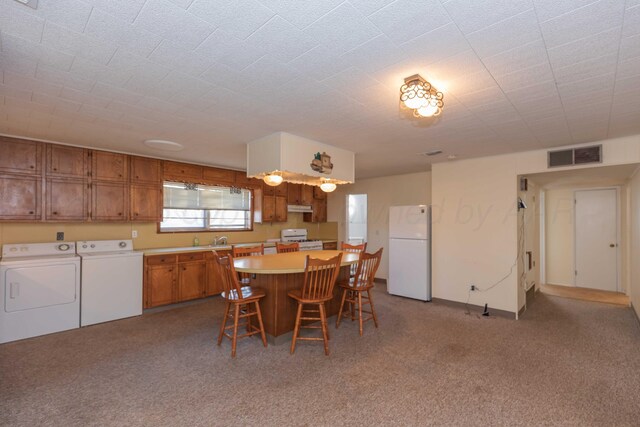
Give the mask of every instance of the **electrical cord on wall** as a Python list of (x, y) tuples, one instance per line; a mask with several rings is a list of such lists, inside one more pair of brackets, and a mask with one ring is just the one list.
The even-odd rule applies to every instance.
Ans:
[[(522, 223), (519, 229), (518, 240), (518, 245), (517, 256), (510, 268), (508, 273), (503, 277), (499, 280), (488, 287), (483, 289), (476, 286), (475, 287), (474, 291), (481, 292), (486, 292), (494, 288), (502, 283), (513, 274), (513, 272), (522, 256), (524, 249), (524, 242), (525, 220), (526, 216), (523, 211), (523, 216)], [(465, 304), (465, 314), (470, 315), (469, 303), (472, 290), (471, 291), (471, 287), (468, 291), (468, 295), (467, 300)], [(524, 271), (524, 258), (523, 261), (523, 273), (519, 279), (520, 282), (524, 276), (525, 278), (526, 274)]]

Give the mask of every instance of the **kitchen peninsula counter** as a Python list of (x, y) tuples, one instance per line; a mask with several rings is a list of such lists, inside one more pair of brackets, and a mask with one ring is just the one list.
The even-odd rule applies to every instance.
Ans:
[[(236, 271), (255, 275), (250, 285), (264, 289), (266, 296), (260, 302), (264, 325), (269, 341), (274, 344), (290, 341), (290, 332), (294, 329), (297, 307), (297, 303), (286, 294), (290, 291), (301, 288), (303, 284), (306, 255), (315, 258), (328, 259), (337, 256), (342, 251), (332, 250), (324, 250), (322, 251), (306, 251), (239, 258), (233, 260)], [(358, 254), (344, 253), (343, 254), (338, 280), (348, 280), (350, 272), (350, 266), (358, 261)], [(333, 299), (325, 303), (327, 315), (332, 316), (338, 313), (340, 302), (341, 294), (337, 284), (334, 288)]]

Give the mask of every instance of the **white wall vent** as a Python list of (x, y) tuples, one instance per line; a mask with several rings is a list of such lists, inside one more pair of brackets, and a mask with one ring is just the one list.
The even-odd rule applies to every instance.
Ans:
[(592, 163), (602, 163), (602, 145), (595, 145), (597, 146), (582, 147), (574, 149), (551, 151), (548, 152), (548, 167), (550, 168), (554, 167), (578, 165)]

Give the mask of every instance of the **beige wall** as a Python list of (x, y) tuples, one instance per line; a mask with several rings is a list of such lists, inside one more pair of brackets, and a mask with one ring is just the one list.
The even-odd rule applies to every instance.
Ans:
[[(536, 183), (528, 179), (528, 191), (518, 191), (519, 198), (520, 196), (527, 206), (526, 210), (520, 212), (518, 216), (518, 238), (522, 248), (520, 252), (518, 267), (518, 276), (519, 280), (518, 293), (518, 306), (519, 312), (526, 304), (526, 292), (533, 286), (538, 287), (540, 283), (540, 191)], [(527, 252), (531, 252), (532, 260), (532, 266), (529, 270)]]
[(427, 204), (431, 203), (431, 172), (416, 173), (360, 180), (350, 185), (339, 186), (337, 190), (329, 195), (328, 206), (328, 219), (337, 223), (338, 239), (343, 242), (346, 237), (346, 195), (351, 194), (367, 194), (368, 202), (368, 225), (367, 229), (368, 239), (368, 251), (373, 252), (384, 246), (383, 258), (377, 274), (378, 278), (388, 279), (388, 254), (386, 250), (388, 246), (388, 215), (389, 207), (395, 205), (404, 205)]
[[(480, 305), (488, 303), (490, 307), (515, 312), (519, 309), (517, 286), (517, 269), (505, 278), (503, 282), (489, 291), (468, 293), (469, 285), (474, 283), (481, 288), (492, 285), (508, 274), (517, 256), (517, 180), (519, 175), (547, 172), (547, 149), (527, 152), (434, 164), (432, 172), (433, 205), (439, 213), (434, 218), (433, 241), (433, 297), (466, 303), (468, 297), (470, 303)], [(640, 135), (598, 142), (603, 145), (603, 161), (599, 166), (640, 163)], [(554, 171), (577, 169), (581, 167), (554, 168)]]
[(230, 243), (260, 242), (270, 238), (279, 238), (281, 228), (307, 228), (311, 238), (330, 239), (337, 239), (337, 223), (331, 223), (315, 224), (303, 222), (302, 213), (288, 213), (289, 220), (285, 223), (263, 224), (255, 224), (252, 232), (230, 232), (170, 233), (157, 233), (157, 223), (132, 223), (116, 224), (110, 223), (80, 224), (67, 223), (63, 224), (39, 223), (0, 223), (0, 244), (50, 242), (56, 240), (56, 232), (60, 231), (65, 232), (65, 241), (116, 239), (130, 239), (133, 230), (138, 230), (138, 238), (133, 240), (135, 249), (191, 246), (196, 235), (202, 245), (210, 244), (215, 236), (227, 235)]
[(630, 269), (629, 295), (636, 313), (640, 318), (640, 262), (637, 261), (640, 259), (640, 173), (637, 169), (635, 174), (632, 178), (629, 184), (630, 204), (629, 202), (630, 224), (630, 259), (635, 261), (629, 263)]

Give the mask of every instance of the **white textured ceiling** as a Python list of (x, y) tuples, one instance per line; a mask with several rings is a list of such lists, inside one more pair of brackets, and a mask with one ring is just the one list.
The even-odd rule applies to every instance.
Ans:
[[(36, 11), (13, 0), (0, 0), (0, 133), (10, 134), (163, 157), (141, 143), (148, 138), (168, 139), (185, 144), (185, 151), (170, 154), (174, 158), (237, 168), (245, 168), (245, 143), (277, 131), (286, 131), (356, 152), (356, 178), (426, 170), (430, 161), (442, 161), (450, 153), (462, 158), (564, 145), (640, 133), (640, 0), (395, 0), (40, 0)], [(442, 118), (430, 127), (399, 109), (398, 92), (403, 78), (419, 72), (446, 93)], [(430, 159), (416, 154), (440, 148), (445, 154)]]

